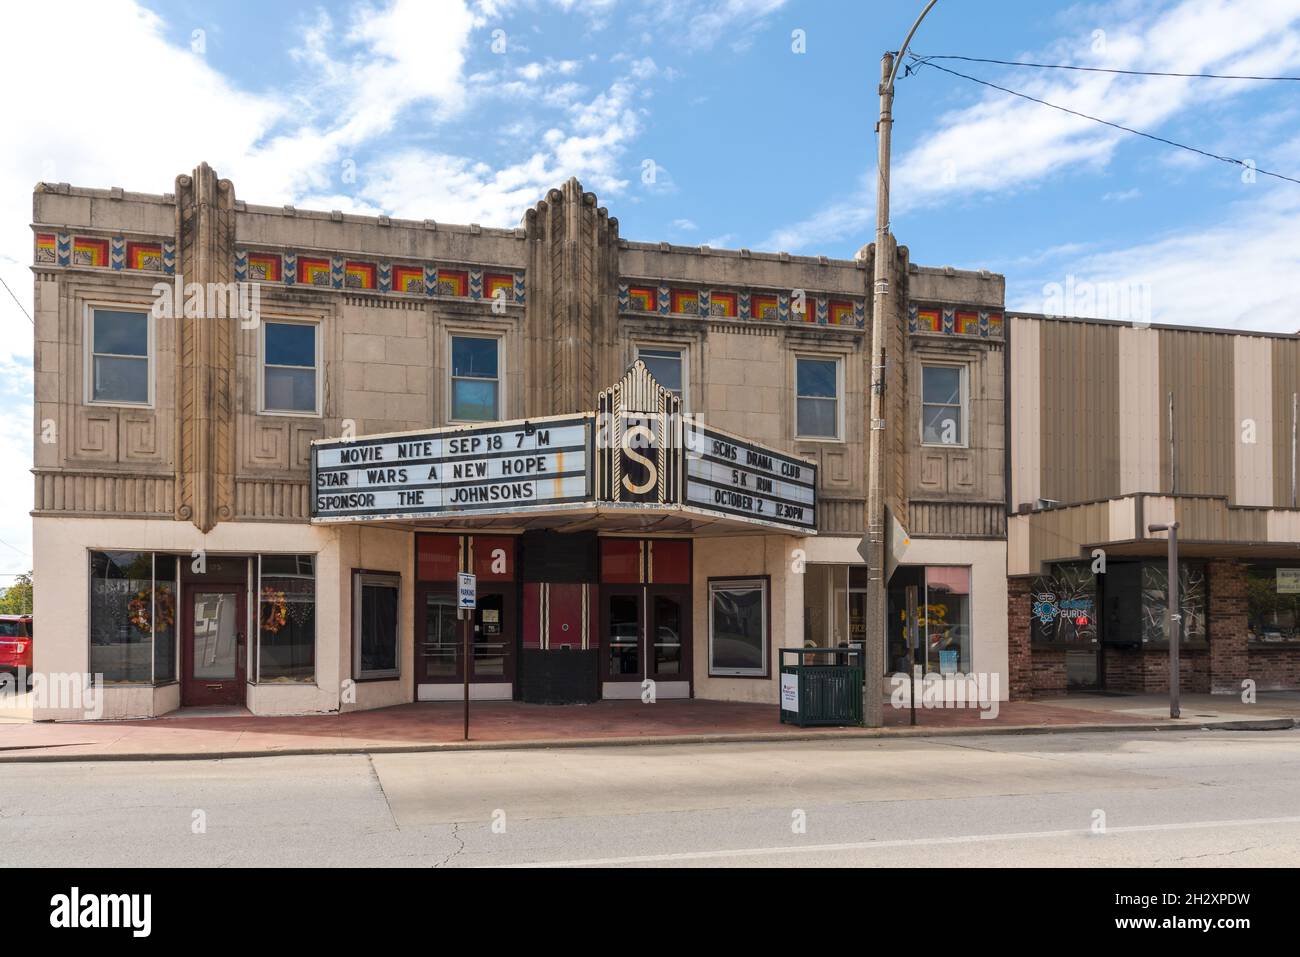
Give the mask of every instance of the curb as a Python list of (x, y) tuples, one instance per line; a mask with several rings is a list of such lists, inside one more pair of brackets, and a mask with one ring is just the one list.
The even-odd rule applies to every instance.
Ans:
[[(592, 738), (547, 739), (527, 741), (477, 741), (395, 745), (229, 750), (205, 752), (152, 752), (24, 754), (20, 752), (47, 746), (25, 745), (0, 750), (0, 763), (32, 763), (198, 761), (296, 756), (355, 755), (484, 751), (513, 751), (615, 747), (857, 740), (869, 739), (936, 738), (999, 735), (1040, 735), (1115, 732), (1224, 731), (1258, 731), (1289, 730), (1300, 726), (1300, 718), (1280, 718), (1190, 722), (1181, 724), (1146, 722), (1117, 724), (1027, 725), (994, 727), (858, 729), (812, 732), (760, 732)], [(71, 744), (48, 747), (77, 747)]]

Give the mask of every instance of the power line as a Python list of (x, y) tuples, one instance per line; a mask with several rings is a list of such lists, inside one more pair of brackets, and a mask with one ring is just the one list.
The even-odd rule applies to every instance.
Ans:
[(1252, 170), (1257, 173), (1300, 185), (1300, 179), (1263, 169), (1245, 161), (1194, 147), (1093, 116), (1017, 91), (920, 59), (916, 65), (929, 67), (972, 82), (1087, 120), (1226, 163)]
[(28, 553), (12, 545), (0, 538), (0, 544), (2, 544), (16, 552), (23, 557), (27, 557)]
[(3, 285), (6, 290), (33, 325), (35, 325), (31, 315), (27, 312), (26, 308), (23, 304), (4, 280), (2, 276), (0, 276), (0, 285)]
[(1053, 64), (951, 55), (920, 56), (912, 54), (914, 60), (919, 60), (921, 66), (931, 60), (939, 59), (1045, 69), (1055, 69), (1125, 75), (1138, 76), (1263, 81), (1291, 81), (1300, 82), (1300, 76), (1277, 76), (1226, 74), (1131, 70), (1063, 64)]

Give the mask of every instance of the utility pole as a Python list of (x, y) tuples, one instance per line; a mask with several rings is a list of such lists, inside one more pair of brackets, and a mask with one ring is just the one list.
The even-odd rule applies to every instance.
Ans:
[(1153, 524), (1148, 526), (1148, 533), (1168, 531), (1167, 578), (1167, 612), (1166, 635), (1169, 646), (1170, 690), (1170, 718), (1180, 718), (1180, 641), (1182, 629), (1182, 619), (1180, 607), (1177, 533), (1180, 523), (1174, 522), (1167, 525)]
[(863, 716), (865, 726), (878, 728), (883, 722), (884, 645), (886, 633), (885, 537), (887, 533), (885, 512), (886, 416), (885, 394), (887, 381), (886, 330), (896, 317), (896, 292), (892, 281), (895, 259), (890, 228), (890, 161), (894, 83), (898, 66), (920, 24), (938, 0), (929, 0), (907, 35), (897, 55), (888, 52), (881, 58), (880, 113), (877, 126), (878, 164), (876, 235), (873, 260), (873, 299), (870, 354), (870, 413), (868, 433), (868, 487), (865, 548), (868, 570), (866, 631), (863, 661), (865, 673)]

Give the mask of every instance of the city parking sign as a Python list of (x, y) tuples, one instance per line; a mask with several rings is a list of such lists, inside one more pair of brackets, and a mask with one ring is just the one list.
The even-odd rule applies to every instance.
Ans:
[(467, 573), (458, 573), (458, 609), (471, 610), (476, 609), (476, 575)]

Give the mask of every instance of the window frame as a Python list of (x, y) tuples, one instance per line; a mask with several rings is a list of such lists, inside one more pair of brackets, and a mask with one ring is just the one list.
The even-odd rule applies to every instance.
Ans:
[[(401, 679), (402, 621), (402, 578), (400, 572), (363, 569), (352, 569), (352, 677), (356, 682), (387, 680)], [(362, 614), (363, 591), (366, 586), (391, 587), (395, 593), (395, 605), (396, 613), (393, 638), (395, 667), (391, 669), (363, 670), (361, 662), (362, 650)]]
[[(317, 686), (321, 658), (320, 653), (321, 627), (314, 613), (319, 609), (320, 553), (295, 551), (291, 552), (255, 552), (250, 559), (254, 564), (252, 579), (253, 587), (249, 609), (250, 635), (254, 636), (253, 662), (255, 669), (247, 680), (249, 684), (277, 686)], [(313, 599), (312, 673), (310, 678), (286, 679), (282, 678), (263, 678), (261, 673), (263, 643), (261, 619), (261, 609), (264, 584), (263, 564), (266, 557), (277, 558), (312, 558)], [(272, 578), (281, 577), (273, 574)]]
[[(970, 449), (970, 404), (969, 363), (937, 361), (925, 359), (921, 361), (918, 427), (918, 436), (921, 446), (928, 448), (959, 449)], [(927, 403), (925, 399), (925, 372), (931, 368), (958, 369), (959, 376), (960, 441), (956, 443), (930, 442), (925, 439), (926, 406), (953, 408), (950, 403)]]
[[(322, 414), (322, 400), (323, 386), (322, 363), (323, 349), (320, 320), (311, 318), (274, 316), (262, 318), (259, 323), (257, 359), (258, 377), (257, 385), (258, 399), (258, 414), (268, 416), (284, 416), (304, 418), (319, 418)], [(314, 341), (314, 407), (312, 411), (271, 409), (267, 407), (266, 386), (266, 369), (271, 368), (284, 368), (301, 369), (306, 367), (267, 364), (266, 330), (271, 324), (304, 325), (313, 327)]]
[(679, 395), (682, 412), (690, 411), (690, 346), (680, 343), (659, 343), (644, 341), (633, 342), (634, 360), (641, 360), (643, 350), (677, 353), (681, 364), (681, 389)]
[[(845, 432), (845, 393), (844, 356), (837, 354), (826, 354), (807, 352), (795, 352), (794, 357), (794, 417), (793, 426), (794, 438), (798, 441), (843, 443)], [(828, 362), (834, 363), (835, 369), (835, 425), (836, 431), (834, 436), (822, 436), (802, 435), (799, 430), (799, 404), (801, 397), (817, 401), (826, 401), (826, 397), (812, 396), (802, 397), (799, 392), (799, 364), (802, 360)]]
[[(156, 320), (151, 306), (87, 300), (84, 304), (83, 325), (83, 404), (102, 407), (120, 407), (142, 409), (154, 409), (156, 398)], [(145, 356), (121, 356), (122, 358), (145, 359), (147, 372), (147, 402), (111, 399), (95, 399), (94, 394), (94, 359), (96, 355), (117, 356), (112, 353), (97, 354), (94, 349), (94, 326), (96, 310), (141, 313), (145, 316), (147, 333)]]
[[(150, 588), (151, 596), (149, 648), (150, 677), (146, 680), (112, 679), (104, 677), (103, 686), (160, 688), (178, 684), (180, 680), (181, 662), (182, 608), (181, 604), (182, 570), (183, 555), (166, 551), (88, 546), (85, 550), (86, 562), (86, 633), (87, 669), (91, 667), (93, 659), (94, 617), (94, 560), (96, 553), (105, 555), (125, 553), (148, 554), (150, 558)], [(157, 592), (159, 585), (157, 559), (160, 555), (176, 559), (175, 576), (160, 583), (171, 587), (173, 602), (172, 643), (172, 677), (158, 679), (158, 661)], [(29, 637), (34, 633), (34, 627), (28, 622)], [(89, 671), (92, 676), (97, 672)]]
[[(772, 671), (771, 664), (771, 597), (770, 576), (764, 575), (728, 576), (708, 579), (706, 592), (708, 629), (708, 677), (713, 678), (770, 679)], [(715, 590), (729, 586), (742, 586), (751, 587), (757, 585), (763, 597), (761, 601), (762, 616), (762, 669), (718, 669), (714, 663), (714, 598)]]
[[(446, 381), (445, 392), (446, 412), (445, 421), (450, 424), (478, 424), (505, 421), (508, 417), (506, 413), (505, 335), (494, 330), (471, 330), (457, 328), (446, 330)], [(473, 381), (495, 381), (497, 389), (497, 418), (490, 420), (462, 419), (454, 417), (454, 385), (457, 379), (469, 379)], [(479, 377), (454, 376), (454, 343), (457, 338), (469, 339), (490, 340), (495, 342), (497, 351), (497, 376), (491, 380)]]

